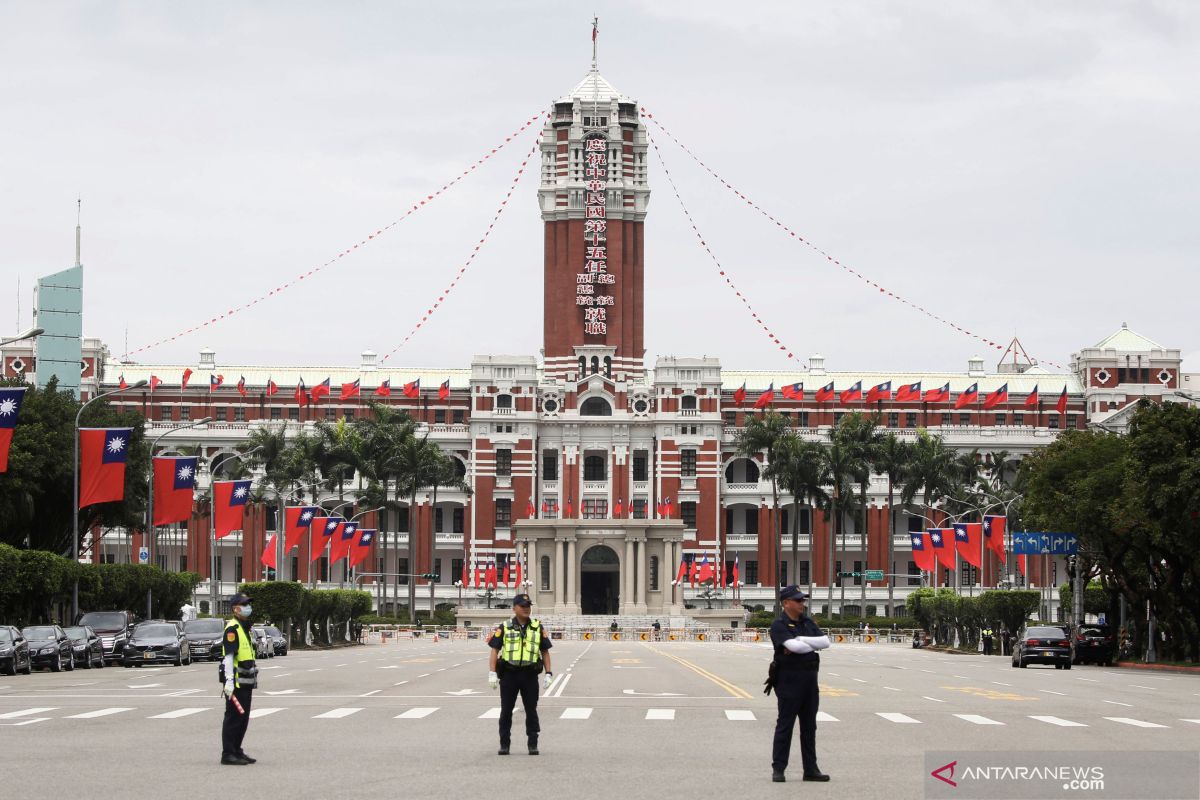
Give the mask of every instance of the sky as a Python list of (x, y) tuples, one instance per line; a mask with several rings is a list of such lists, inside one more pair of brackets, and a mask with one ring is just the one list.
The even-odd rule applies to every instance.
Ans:
[[(542, 240), (535, 171), (525, 171), (508, 204), (500, 205), (541, 126), (530, 127), (453, 187), (341, 259), (338, 254), (388, 225), (470, 166), (580, 81), (590, 68), (592, 12), (599, 14), (599, 71), (732, 185), (789, 228), (867, 279), (985, 338), (1006, 344), (1014, 335), (1051, 370), (1124, 324), (1185, 356), (1185, 369), (1200, 369), (1200, 335), (1194, 311), (1200, 280), (1200, 94), (1200, 5), (1187, 2), (764, 2), (735, 8), (726, 2), (655, 2), (17, 3), (0, 4), (0, 301), (0, 331), (28, 328), (35, 279), (73, 264), (77, 197), (82, 197), (85, 333), (142, 363), (193, 363), (207, 346), (220, 364), (355, 365), (367, 348), (400, 367), (466, 367), (474, 353), (537, 354), (541, 341)], [(976, 353), (994, 365), (1001, 352), (911, 309), (797, 242), (713, 179), (654, 125), (648, 126), (663, 156), (649, 155), (650, 205), (646, 223), (646, 355), (717, 356), (728, 369), (795, 369), (718, 274), (723, 269), (798, 361), (821, 352), (829, 370), (963, 370)], [(188, 335), (171, 338), (331, 261), (335, 262), (269, 299)], [(454, 290), (406, 343), (405, 338), (470, 257), (500, 207), (504, 210)], [(701, 247), (663, 173), (665, 165), (719, 267)]]

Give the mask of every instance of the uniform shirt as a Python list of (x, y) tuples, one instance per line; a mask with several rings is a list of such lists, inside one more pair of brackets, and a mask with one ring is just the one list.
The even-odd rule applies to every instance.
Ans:
[[(233, 639), (227, 632), (223, 639), (223, 654), (236, 656), (238, 648), (238, 642), (235, 636)], [(241, 627), (241, 636), (248, 637), (248, 641), (253, 642), (249, 620), (238, 620)], [(252, 644), (251, 649), (255, 649)]]
[[(498, 651), (502, 650), (503, 646), (503, 626), (498, 624), (488, 642), (489, 647)], [(539, 647), (539, 652), (544, 652), (553, 647), (544, 625), (539, 624), (541, 629), (541, 637)], [(524, 635), (528, 628), (528, 624), (522, 626), (515, 616), (510, 620), (510, 624)], [(515, 667), (510, 665), (508, 669), (526, 669), (535, 667)]]
[(789, 652), (782, 643), (797, 636), (824, 636), (823, 632), (810, 617), (805, 615), (794, 621), (782, 612), (770, 627), (770, 634), (778, 667), (780, 681), (785, 680), (786, 673), (795, 673), (815, 668), (819, 663), (819, 654), (815, 652), (801, 654)]

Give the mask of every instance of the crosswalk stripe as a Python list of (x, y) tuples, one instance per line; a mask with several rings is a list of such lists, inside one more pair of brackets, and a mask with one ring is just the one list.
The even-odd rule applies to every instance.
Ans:
[(57, 707), (42, 707), (40, 708), (32, 708), (0, 714), (0, 719), (10, 719), (25, 716), (30, 716), (57, 709)]
[(1104, 717), (1105, 719), (1123, 724), (1145, 728), (1167, 728), (1168, 726), (1159, 724), (1130, 718), (1120, 717)]
[(1030, 718), (1036, 720), (1050, 724), (1065, 727), (1087, 727), (1086, 724), (1064, 719), (1056, 716), (1034, 715), (1030, 715)]
[(954, 716), (977, 725), (1003, 725), (1006, 724), (980, 715), (968, 714), (954, 714)]
[(313, 719), (335, 719), (347, 717), (363, 710), (361, 707), (343, 707), (341, 708), (336, 708), (321, 714), (315, 715)]
[(560, 717), (562, 719), (589, 719), (592, 713), (593, 709), (589, 707), (569, 707), (564, 709)]
[(482, 719), (498, 719), (500, 716), (501, 709), (497, 706), (486, 711), (477, 718)]
[(188, 716), (210, 710), (209, 707), (194, 707), (178, 709), (149, 717), (149, 719), (173, 719)]
[(67, 719), (89, 719), (101, 717), (133, 710), (132, 708), (122, 707), (112, 707), (68, 716)]
[(438, 707), (417, 707), (407, 710), (394, 718), (399, 719), (422, 719), (432, 714), (438, 710)]
[(822, 711), (818, 711), (816, 717), (816, 721), (821, 722), (838, 722), (839, 719), (826, 712)]
[(728, 720), (735, 721), (755, 721), (756, 717), (752, 710), (746, 709), (725, 709), (725, 715)]
[(1180, 721), (1197, 724), (1200, 724), (1200, 719), (1181, 719)]
[(250, 712), (250, 718), (254, 719), (259, 717), (268, 715), (285, 710), (283, 707), (270, 707), (268, 708), (252, 708)]
[(920, 724), (920, 720), (918, 720), (901, 713), (887, 712), (876, 712), (878, 716), (895, 723), (910, 724)]
[(675, 709), (656, 709), (652, 708), (647, 710), (645, 717), (646, 720), (675, 720)]

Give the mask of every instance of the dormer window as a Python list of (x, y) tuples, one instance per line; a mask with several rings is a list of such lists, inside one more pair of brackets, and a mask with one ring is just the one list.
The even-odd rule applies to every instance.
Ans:
[(599, 397), (592, 397), (585, 400), (580, 407), (580, 416), (612, 416), (612, 408), (608, 402), (603, 398)]

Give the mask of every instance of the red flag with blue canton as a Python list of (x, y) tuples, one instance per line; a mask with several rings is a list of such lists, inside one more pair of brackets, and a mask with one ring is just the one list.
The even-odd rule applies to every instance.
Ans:
[(246, 382), (244, 376), (240, 376), (237, 386), (240, 395), (244, 397), (247, 396), (246, 386)]
[(1036, 384), (1027, 396), (1024, 403), (1024, 407), (1027, 409), (1035, 408), (1039, 402), (1038, 386)]
[(312, 388), (310, 392), (310, 396), (311, 400), (314, 405), (318, 403), (321, 397), (325, 397), (329, 396), (331, 389), (331, 380), (328, 376), (326, 379)]
[(1001, 560), (1005, 560), (1005, 549), (1004, 542), (1006, 526), (1006, 516), (985, 515), (983, 523), (983, 536), (987, 548), (997, 553)]
[(210, 391), (223, 385), (224, 380), (223, 375), (217, 375), (213, 374), (215, 375), (210, 375)]
[(834, 399), (836, 394), (833, 381), (828, 384), (816, 391), (814, 398), (816, 402), (828, 402)]
[(970, 404), (977, 402), (978, 398), (978, 387), (977, 383), (973, 383), (970, 387), (959, 395), (955, 402), (954, 407), (960, 409)]
[(22, 403), (25, 395), (26, 387), (15, 387), (11, 388), (0, 388), (0, 472), (7, 472), (9, 450)]
[(1056, 405), (1056, 410), (1060, 415), (1065, 413), (1068, 400), (1068, 390), (1065, 384)]
[(368, 556), (371, 546), (377, 533), (377, 529), (360, 529), (358, 542), (354, 546), (352, 554), (349, 563), (351, 567), (355, 566)]
[(390, 378), (382, 382), (379, 387), (376, 388), (374, 392), (375, 396), (387, 397), (391, 396)]
[(885, 400), (891, 400), (891, 382), (887, 381), (873, 387), (869, 390), (866, 399), (866, 403), (879, 402)]
[(957, 554), (973, 566), (977, 568), (981, 567), (981, 539), (982, 523), (953, 523), (956, 550)]
[(334, 564), (342, 558), (348, 555), (354, 543), (357, 539), (358, 524), (354, 522), (346, 522), (332, 542), (330, 550), (330, 565)]
[(403, 388), (404, 396), (410, 399), (415, 399), (419, 397), (420, 393), (420, 378), (416, 380), (405, 384)]
[(188, 383), (193, 372), (190, 368), (186, 368), (182, 374), (181, 386), (181, 390), (186, 390)]
[(924, 397), (923, 402), (928, 403), (947, 403), (950, 399), (950, 386), (947, 382), (943, 387), (936, 389), (932, 389), (926, 392)]
[(319, 509), (318, 514), (313, 517), (309, 525), (310, 537), (310, 562), (315, 562), (320, 558), (328, 541), (325, 535), (326, 524), (331, 518), (322, 515)]
[(130, 428), (80, 429), (80, 469), (79, 508), (99, 503), (117, 501), (124, 499), (124, 485), (125, 469), (132, 432)]
[(277, 557), (275, 544), (277, 536), (273, 535), (267, 540), (260, 558), (260, 562), (265, 566), (273, 569), (277, 569)]
[(150, 378), (149, 385), (150, 392), (153, 393), (158, 386), (163, 382), (157, 376), (152, 374)]
[(269, 378), (267, 383), (266, 396), (272, 396), (278, 393), (278, 387), (271, 377)]
[(915, 532), (910, 535), (913, 559), (919, 570), (930, 572), (934, 570), (936, 566), (934, 553), (929, 546), (929, 532)]
[(294, 392), (294, 396), (298, 405), (302, 407), (308, 405), (308, 393), (304, 382), (302, 378), (300, 378)]
[(440, 401), (444, 401), (448, 399), (450, 395), (450, 380), (447, 379), (439, 386), (438, 397)]
[(733, 400), (739, 406), (743, 404), (747, 396), (746, 389), (746, 383), (744, 382), (742, 386), (735, 390), (733, 394)]
[(946, 567), (952, 569), (954, 568), (954, 547), (948, 547), (946, 541), (948, 537), (953, 538), (953, 529), (935, 528), (929, 530), (930, 543), (937, 560)]
[(341, 384), (340, 399), (350, 399), (359, 396), (361, 387), (360, 379), (357, 379), (352, 382)]
[(785, 385), (781, 387), (781, 393), (784, 398), (794, 400), (804, 400), (804, 384), (801, 382)]
[(987, 394), (984, 399), (983, 408), (986, 410), (990, 409), (1001, 403), (1008, 403), (1008, 388), (1007, 383), (994, 391)]
[(152, 524), (156, 526), (187, 521), (191, 516), (198, 461), (198, 457), (191, 456), (181, 457), (153, 457), (153, 470), (154, 512)]
[(844, 390), (840, 396), (840, 403), (844, 405), (854, 401), (862, 400), (862, 382), (858, 381), (848, 389)]
[(237, 480), (233, 481), (216, 481), (212, 483), (215, 509), (215, 537), (219, 539), (236, 530), (242, 530), (244, 523), (244, 511), (250, 497), (251, 480)]
[(773, 382), (768, 388), (768, 389), (761, 393), (754, 403), (754, 408), (759, 409), (766, 407), (769, 404), (774, 401), (774, 394)]
[(922, 383), (919, 381), (912, 384), (903, 385), (897, 390), (895, 398), (897, 402), (919, 402), (921, 399), (921, 389)]
[(298, 506), (285, 508), (285, 533), (284, 550), (285, 554), (301, 543), (304, 533), (308, 531), (319, 511), (319, 507), (311, 506)]

